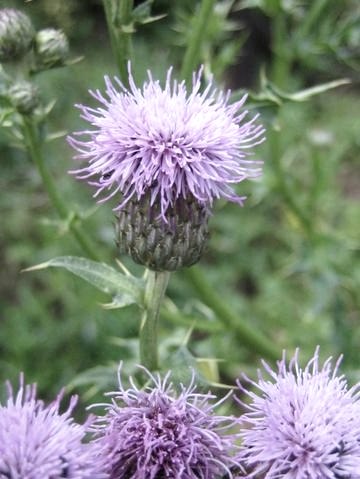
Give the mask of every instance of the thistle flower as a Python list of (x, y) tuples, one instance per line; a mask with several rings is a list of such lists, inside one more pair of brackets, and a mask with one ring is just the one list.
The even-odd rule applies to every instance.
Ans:
[[(74, 158), (88, 161), (85, 166), (74, 171), (78, 178), (86, 180), (97, 189), (95, 197), (106, 193), (101, 202), (117, 195), (119, 199), (115, 210), (119, 212), (122, 234), (119, 238), (126, 252), (130, 253), (135, 260), (155, 269), (166, 269), (169, 261), (180, 257), (180, 261), (174, 261), (179, 266), (188, 266), (199, 260), (207, 234), (207, 222), (210, 209), (215, 199), (220, 198), (242, 204), (245, 197), (236, 194), (231, 185), (261, 174), (260, 162), (250, 159), (253, 147), (264, 140), (264, 128), (256, 122), (258, 116), (246, 121), (247, 111), (241, 111), (247, 97), (229, 105), (230, 93), (225, 94), (216, 90), (211, 83), (201, 92), (201, 70), (193, 76), (192, 91), (188, 93), (184, 82), (179, 83), (171, 78), (172, 68), (168, 71), (164, 89), (151, 75), (141, 88), (137, 88), (129, 70), (129, 91), (116, 77), (113, 82), (105, 76), (106, 92), (105, 96), (98, 90), (90, 93), (101, 105), (95, 108), (77, 104), (83, 118), (92, 125), (93, 129), (74, 133), (68, 142), (80, 153)], [(156, 245), (162, 248), (163, 264), (157, 267), (157, 262), (137, 253), (141, 248), (134, 239), (136, 227), (141, 221), (143, 231), (155, 226)], [(185, 260), (177, 250), (188, 250), (187, 246), (179, 249), (179, 243), (188, 244), (191, 238), (199, 237), (192, 254)], [(154, 251), (145, 241), (145, 248), (153, 257)], [(174, 237), (181, 227), (186, 232)], [(150, 235), (148, 231), (141, 236), (143, 241)], [(196, 218), (193, 222), (194, 210)]]
[(188, 387), (181, 386), (180, 392), (176, 393), (169, 379), (170, 372), (162, 380), (159, 375), (154, 376), (144, 369), (149, 378), (149, 385), (143, 390), (138, 389), (130, 377), (131, 386), (128, 390), (124, 388), (119, 373), (119, 391), (109, 393), (113, 398), (111, 404), (99, 405), (105, 407), (106, 415), (95, 422), (94, 429), (97, 437), (94, 444), (99, 455), (98, 459), (106, 464), (110, 479), (211, 479), (225, 476), (232, 478), (231, 469), (240, 467), (236, 459), (237, 446), (233, 445), (236, 435), (229, 430), (234, 424), (233, 418), (214, 415), (214, 408), (220, 403), (214, 404), (209, 403), (215, 397), (210, 394), (200, 394), (195, 392), (194, 377)]
[(98, 90), (89, 93), (103, 105), (96, 109), (77, 104), (84, 119), (94, 126), (94, 130), (75, 133), (75, 135), (87, 136), (88, 140), (80, 140), (70, 137), (70, 144), (80, 152), (75, 158), (88, 160), (89, 164), (75, 172), (83, 179), (96, 178), (89, 183), (97, 188), (96, 196), (107, 190), (112, 191), (105, 200), (119, 192), (123, 198), (117, 209), (121, 209), (133, 196), (139, 199), (150, 192), (150, 203), (160, 202), (162, 218), (166, 221), (166, 212), (180, 198), (186, 199), (190, 196), (201, 204), (212, 205), (214, 199), (221, 197), (241, 204), (244, 198), (237, 195), (230, 185), (259, 174), (258, 162), (247, 159), (250, 148), (263, 141), (264, 128), (256, 123), (256, 117), (244, 122), (247, 111), (240, 113), (247, 96), (229, 106), (229, 94), (218, 93), (211, 84), (200, 94), (201, 80), (201, 71), (193, 77), (193, 91), (188, 95), (184, 82), (179, 83), (171, 80), (172, 69), (169, 69), (164, 90), (151, 76), (141, 89), (136, 86), (129, 71), (130, 91), (115, 77), (115, 87), (109, 77), (105, 77), (106, 98)]
[(19, 391), (14, 395), (12, 388), (8, 385), (7, 403), (0, 405), (0, 479), (53, 479), (57, 478), (80, 479), (100, 479), (108, 477), (93, 463), (93, 454), (90, 446), (82, 443), (88, 424), (82, 425), (76, 424), (71, 415), (77, 401), (75, 396), (71, 398), (68, 408), (65, 412), (59, 413), (61, 393), (52, 404), (45, 406), (43, 402), (36, 398), (36, 385), (25, 385), (21, 376)]
[(360, 383), (350, 389), (343, 375), (337, 375), (341, 357), (332, 367), (332, 357), (325, 361), (322, 367), (319, 363), (319, 348), (303, 370), (298, 364), (298, 349), (287, 368), (285, 354), (279, 364), (276, 372), (263, 362), (265, 370), (270, 376), (270, 380), (264, 379), (260, 372), (257, 383), (246, 378), (259, 392), (247, 390), (239, 383), (240, 390), (249, 396), (250, 404), (240, 403), (246, 408), (246, 412), (240, 419), (244, 427), (241, 433), (243, 440), (240, 456), (247, 471), (247, 478), (260, 477), (266, 479), (360, 479)]

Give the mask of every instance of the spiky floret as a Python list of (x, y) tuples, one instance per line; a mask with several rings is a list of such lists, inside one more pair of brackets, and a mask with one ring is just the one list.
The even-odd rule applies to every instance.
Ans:
[(257, 121), (257, 115), (246, 121), (248, 112), (242, 110), (247, 96), (229, 105), (230, 93), (225, 94), (215, 89), (211, 81), (201, 93), (201, 70), (193, 76), (192, 90), (188, 92), (184, 82), (179, 83), (172, 79), (172, 68), (168, 72), (164, 89), (150, 74), (148, 80), (140, 88), (136, 86), (129, 68), (129, 90), (116, 78), (112, 81), (105, 76), (106, 90), (105, 96), (98, 90), (89, 93), (102, 105), (96, 108), (77, 104), (83, 118), (92, 125), (92, 129), (76, 132), (67, 140), (78, 152), (75, 158), (88, 162), (85, 166), (74, 171), (78, 178), (86, 180), (96, 188), (95, 197), (107, 192), (102, 202), (115, 195), (119, 196), (118, 210), (132, 198), (138, 200), (149, 193), (151, 205), (158, 203), (165, 224), (167, 210), (173, 208), (178, 199), (193, 198), (203, 206), (210, 207), (216, 198), (222, 198), (242, 204), (244, 197), (238, 196), (231, 185), (261, 174), (260, 162), (250, 159), (253, 147), (264, 140), (264, 128)]
[(6, 403), (0, 406), (0, 479), (52, 479), (56, 478), (81, 479), (103, 479), (107, 477), (93, 461), (94, 456), (90, 446), (83, 443), (88, 425), (79, 425), (73, 420), (72, 413), (78, 399), (73, 395), (66, 411), (61, 413), (59, 412), (62, 393), (51, 404), (46, 405), (36, 397), (36, 385), (24, 385), (23, 377), (21, 377), (19, 391), (15, 394), (10, 384), (8, 384), (7, 399)]
[(303, 370), (298, 363), (298, 349), (287, 367), (285, 352), (275, 371), (265, 363), (262, 363), (270, 379), (265, 379), (260, 372), (257, 383), (246, 378), (252, 389), (247, 389), (239, 382), (240, 390), (247, 395), (250, 402), (241, 402), (246, 411), (240, 419), (243, 427), (241, 434), (243, 439), (241, 456), (248, 473), (240, 477), (271, 479), (359, 479), (360, 475), (360, 383), (349, 389), (344, 375), (337, 375), (341, 357), (333, 368), (331, 357), (321, 366), (319, 362), (319, 348)]
[(235, 423), (234, 418), (218, 416), (213, 411), (218, 404), (212, 404), (214, 396), (210, 394), (202, 394), (195, 392), (194, 377), (188, 387), (180, 385), (180, 392), (176, 392), (168, 373), (163, 379), (158, 375), (153, 375), (143, 368), (149, 379), (148, 385), (143, 389), (139, 389), (130, 377), (131, 388), (123, 387), (119, 372), (119, 390), (108, 394), (113, 398), (111, 404), (97, 405), (105, 408), (106, 415), (99, 418), (94, 428), (97, 438), (95, 442), (99, 455), (99, 460), (105, 463), (111, 479), (213, 479), (225, 476), (232, 479), (231, 469), (240, 467), (236, 458), (237, 448), (235, 444), (237, 435), (231, 430)]

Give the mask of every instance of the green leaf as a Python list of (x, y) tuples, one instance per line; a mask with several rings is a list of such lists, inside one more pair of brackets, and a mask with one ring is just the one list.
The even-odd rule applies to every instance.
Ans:
[(132, 12), (132, 16), (135, 21), (141, 22), (151, 15), (151, 7), (153, 3), (153, 0), (145, 0), (145, 1), (134, 8)]
[(142, 24), (147, 24), (155, 22), (168, 16), (166, 15), (168, 14), (161, 14), (154, 16), (150, 16), (146, 18), (141, 21)]
[(127, 275), (120, 272), (106, 264), (79, 257), (69, 256), (57, 257), (45, 262), (26, 269), (23, 271), (34, 271), (44, 269), (51, 267), (61, 267), (86, 280), (100, 290), (112, 296), (112, 302), (103, 306), (109, 308), (120, 308), (135, 303), (142, 307), (143, 301), (144, 281), (131, 275)]
[(69, 392), (74, 389), (87, 387), (86, 389), (82, 394), (82, 398), (84, 401), (88, 401), (101, 391), (106, 391), (113, 390), (116, 385), (117, 372), (119, 367), (117, 363), (110, 363), (109, 365), (103, 366), (97, 366), (87, 370), (77, 375), (69, 384), (67, 388)]
[(129, 34), (137, 32), (134, 26), (134, 23), (130, 23), (125, 25), (126, 24), (121, 25), (121, 32)]
[(272, 90), (282, 99), (288, 100), (296, 102), (301, 102), (306, 101), (313, 96), (320, 94), (334, 88), (351, 83), (352, 82), (348, 79), (345, 78), (318, 85), (293, 93), (287, 93), (280, 90), (273, 85), (271, 85)]
[(58, 131), (56, 132), (55, 132), (47, 134), (45, 138), (45, 142), (50, 142), (57, 139), (62, 138), (66, 136), (68, 132), (66, 131)]
[[(250, 93), (249, 96), (252, 101), (256, 104), (258, 108), (272, 105), (279, 106), (288, 101), (297, 102), (303, 102), (308, 100), (312, 97), (343, 85), (351, 83), (351, 80), (345, 78), (318, 85), (292, 93), (283, 91), (267, 79), (264, 70), (261, 73), (261, 90), (257, 93)], [(241, 91), (233, 93), (233, 98), (237, 98), (242, 92)]]

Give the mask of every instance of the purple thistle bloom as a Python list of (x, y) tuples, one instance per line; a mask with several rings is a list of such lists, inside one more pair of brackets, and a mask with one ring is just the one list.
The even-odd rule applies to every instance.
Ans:
[(332, 367), (332, 358), (328, 359), (321, 368), (319, 364), (318, 347), (313, 357), (303, 370), (298, 364), (298, 349), (287, 368), (285, 354), (278, 364), (277, 372), (273, 370), (264, 362), (264, 368), (270, 376), (270, 380), (264, 379), (260, 372), (258, 382), (247, 379), (259, 392), (247, 390), (239, 383), (240, 390), (250, 397), (249, 405), (239, 401), (245, 407), (246, 413), (239, 419), (244, 427), (241, 433), (243, 440), (241, 454), (243, 465), (248, 470), (247, 478), (280, 479), (360, 479), (360, 383), (349, 389), (344, 375), (337, 375), (341, 357)]
[(101, 479), (107, 477), (94, 462), (94, 456), (91, 446), (82, 443), (89, 423), (81, 425), (75, 423), (71, 415), (77, 401), (75, 395), (71, 399), (68, 408), (64, 413), (59, 412), (62, 395), (58, 395), (55, 401), (46, 406), (36, 398), (36, 385), (25, 385), (21, 375), (19, 392), (15, 395), (9, 383), (6, 403), (0, 406), (0, 479), (58, 479), (62, 478), (75, 479)]
[[(193, 89), (188, 93), (184, 82), (179, 83), (171, 79), (172, 71), (170, 67), (164, 88), (148, 74), (150, 79), (140, 88), (136, 87), (129, 68), (129, 91), (116, 77), (113, 82), (105, 76), (106, 97), (97, 90), (89, 93), (102, 105), (96, 108), (78, 105), (84, 119), (92, 125), (94, 129), (77, 132), (67, 140), (79, 153), (75, 158), (81, 160), (87, 160), (88, 164), (83, 168), (73, 171), (78, 178), (86, 180), (97, 189), (95, 197), (107, 191), (102, 202), (119, 193), (122, 197), (116, 210), (120, 210), (132, 197), (138, 200), (149, 192), (151, 205), (158, 202), (163, 220), (167, 223), (166, 214), (168, 209), (174, 207), (177, 199), (193, 198), (206, 207), (211, 206), (214, 199), (222, 197), (228, 200), (242, 204), (244, 198), (237, 195), (231, 185), (250, 177), (259, 176), (261, 162), (249, 159), (253, 147), (264, 140), (264, 127), (256, 123), (257, 115), (246, 121), (247, 111), (241, 111), (246, 99), (246, 95), (239, 101), (229, 105), (230, 92), (224, 94), (214, 89), (211, 81), (204, 91), (200, 92), (202, 70), (193, 75)], [(75, 136), (86, 137), (81, 140)]]
[(235, 441), (238, 435), (229, 431), (235, 424), (234, 418), (214, 415), (214, 409), (221, 401), (215, 404), (209, 404), (214, 397), (210, 394), (200, 394), (195, 392), (194, 377), (187, 388), (181, 385), (180, 392), (176, 393), (172, 384), (169, 380), (170, 372), (162, 380), (159, 375), (154, 376), (143, 367), (151, 383), (142, 390), (138, 389), (130, 377), (130, 389), (124, 389), (119, 373), (119, 391), (109, 393), (113, 398), (111, 404), (101, 404), (106, 410), (106, 416), (98, 418), (94, 428), (96, 435), (95, 444), (99, 454), (99, 460), (107, 464), (110, 479), (208, 479), (224, 477), (232, 478), (231, 468), (241, 468), (236, 459), (237, 448)]

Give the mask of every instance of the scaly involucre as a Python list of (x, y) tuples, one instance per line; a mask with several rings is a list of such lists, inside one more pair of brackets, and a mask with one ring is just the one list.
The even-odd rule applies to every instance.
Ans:
[(107, 477), (93, 462), (94, 455), (90, 446), (82, 443), (85, 436), (88, 424), (82, 425), (76, 424), (71, 415), (77, 401), (77, 397), (73, 396), (67, 409), (64, 413), (59, 412), (61, 397), (61, 393), (55, 401), (46, 406), (36, 398), (36, 385), (24, 385), (23, 377), (21, 377), (19, 391), (15, 395), (9, 383), (6, 403), (0, 406), (0, 479), (58, 479), (62, 478), (75, 479), (102, 479)]
[(220, 403), (214, 404), (209, 403), (214, 399), (213, 395), (196, 393), (193, 381), (187, 388), (181, 386), (180, 392), (176, 393), (169, 379), (170, 372), (162, 379), (158, 375), (154, 376), (144, 369), (149, 378), (150, 384), (143, 390), (138, 389), (130, 377), (131, 386), (128, 390), (124, 388), (119, 377), (119, 392), (108, 393), (113, 397), (112, 404), (99, 405), (106, 408), (106, 415), (98, 419), (94, 429), (96, 434), (95, 445), (99, 454), (99, 460), (108, 466), (110, 479), (210, 479), (225, 477), (232, 478), (231, 470), (240, 468), (236, 458), (238, 448), (235, 444), (237, 435), (231, 430), (235, 423), (234, 418), (215, 415), (214, 408)]
[[(106, 90), (105, 97), (98, 90), (90, 93), (102, 105), (97, 108), (79, 105), (83, 118), (94, 127), (90, 130), (76, 132), (67, 140), (79, 153), (75, 158), (88, 161), (87, 166), (74, 171), (78, 178), (85, 179), (97, 189), (95, 197), (108, 190), (102, 202), (118, 193), (121, 198), (118, 210), (132, 197), (139, 199), (148, 193), (152, 203), (157, 202), (161, 207), (162, 216), (166, 222), (166, 211), (180, 198), (194, 198), (203, 205), (211, 206), (214, 199), (222, 197), (228, 200), (242, 204), (244, 198), (237, 195), (230, 185), (260, 174), (260, 162), (249, 159), (253, 147), (264, 140), (264, 128), (256, 122), (257, 116), (245, 121), (248, 111), (242, 111), (246, 96), (229, 105), (229, 93), (225, 94), (216, 90), (211, 83), (201, 92), (201, 70), (193, 76), (192, 92), (188, 93), (184, 82), (179, 83), (171, 78), (171, 67), (167, 75), (165, 89), (150, 76), (141, 88), (136, 87), (129, 68), (129, 91), (116, 77), (113, 82), (105, 76)], [(86, 139), (75, 139), (79, 135)]]
[(278, 370), (274, 371), (264, 362), (264, 367), (271, 379), (263, 379), (260, 371), (258, 383), (246, 378), (256, 390), (247, 390), (239, 383), (240, 389), (250, 397), (250, 404), (241, 402), (247, 411), (240, 419), (243, 427), (241, 435), (243, 439), (241, 456), (248, 473), (247, 478), (260, 477), (264, 479), (360, 479), (360, 425), (359, 384), (349, 389), (344, 375), (338, 375), (339, 359), (333, 368), (330, 358), (320, 367), (317, 348), (313, 357), (303, 370), (298, 364), (298, 350), (287, 368), (285, 354), (278, 364)]

